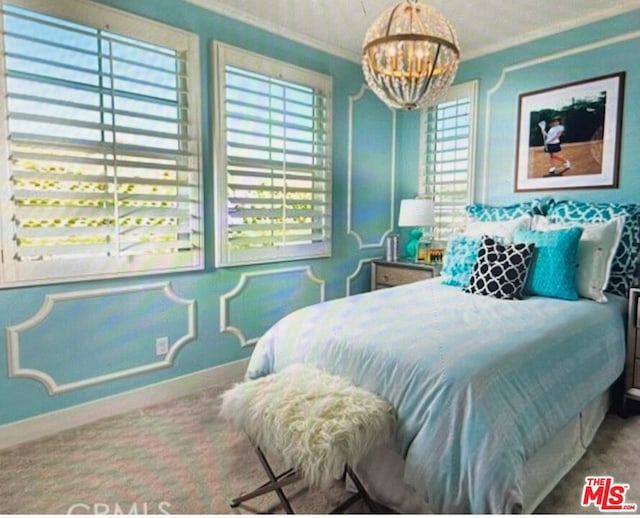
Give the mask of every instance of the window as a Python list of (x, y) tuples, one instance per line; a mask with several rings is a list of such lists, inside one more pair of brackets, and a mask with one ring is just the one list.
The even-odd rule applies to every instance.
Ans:
[(0, 142), (9, 167), (1, 167), (2, 268), (1, 285), (8, 286), (200, 268), (202, 263), (199, 139), (198, 53), (196, 36), (97, 4), (65, 0), (19, 0), (2, 2), (4, 93), (0, 108), (4, 125), (0, 131)]
[(331, 254), (331, 103), (332, 83), (329, 77), (215, 42), (214, 46), (217, 80), (215, 122), (215, 179), (217, 206), (217, 231), (216, 265), (223, 266), (327, 256)]
[(477, 82), (473, 81), (451, 87), (444, 98), (437, 104), (423, 111), (421, 118), (421, 169), (419, 192), (435, 201), (435, 222), (433, 239), (442, 246), (452, 232), (463, 230), (465, 225), (465, 207), (471, 200), (474, 159)]

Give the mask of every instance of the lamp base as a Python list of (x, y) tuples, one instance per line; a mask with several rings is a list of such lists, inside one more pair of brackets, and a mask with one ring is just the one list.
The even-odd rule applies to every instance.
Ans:
[(405, 251), (407, 260), (412, 260), (417, 263), (418, 245), (420, 240), (423, 234), (422, 230), (418, 228), (410, 230), (410, 237), (409, 241), (405, 244)]

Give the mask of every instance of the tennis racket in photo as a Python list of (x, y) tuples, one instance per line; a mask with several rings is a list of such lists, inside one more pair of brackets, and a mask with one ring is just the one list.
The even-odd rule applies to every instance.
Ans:
[(546, 152), (547, 150), (547, 146), (546, 141), (547, 137), (546, 128), (546, 121), (543, 120), (538, 123), (538, 125), (540, 129), (543, 136), (544, 151)]

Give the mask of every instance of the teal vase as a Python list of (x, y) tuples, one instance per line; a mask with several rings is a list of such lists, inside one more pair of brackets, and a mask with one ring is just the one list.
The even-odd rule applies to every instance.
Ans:
[(419, 241), (423, 234), (422, 230), (415, 228), (410, 231), (410, 238), (406, 244), (405, 247), (406, 258), (410, 260), (416, 260), (417, 249)]

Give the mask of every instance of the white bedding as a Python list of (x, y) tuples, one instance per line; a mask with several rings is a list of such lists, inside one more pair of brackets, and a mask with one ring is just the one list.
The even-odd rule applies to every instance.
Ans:
[(617, 300), (602, 305), (585, 299), (573, 302), (534, 296), (521, 301), (506, 301), (465, 293), (436, 279), (322, 303), (296, 311), (273, 326), (258, 342), (249, 363), (247, 378), (254, 378), (275, 372), (295, 362), (307, 362), (350, 379), (356, 384), (386, 397), (398, 411), (399, 421), (394, 447), (405, 459), (403, 481), (417, 490), (436, 513), (508, 513), (522, 511), (523, 499), (522, 479), (525, 462), (602, 391), (612, 384), (622, 371), (625, 345), (623, 315)]

